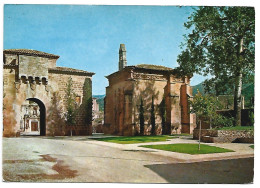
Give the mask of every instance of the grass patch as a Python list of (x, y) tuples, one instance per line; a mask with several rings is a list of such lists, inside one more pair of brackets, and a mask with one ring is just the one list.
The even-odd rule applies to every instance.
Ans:
[(162, 150), (176, 152), (181, 153), (192, 154), (203, 154), (216, 153), (233, 152), (235, 151), (227, 149), (201, 144), (200, 146), (200, 150), (198, 150), (198, 144), (164, 144), (162, 145), (144, 145), (139, 147), (142, 147), (154, 149), (157, 149)]
[(177, 138), (177, 137), (168, 136), (164, 135), (161, 135), (157, 136), (140, 136), (122, 137), (115, 137), (97, 138), (90, 138), (95, 140), (102, 141), (111, 142), (121, 144), (133, 144), (138, 143), (155, 142), (166, 141), (170, 139)]
[(226, 127), (216, 128), (216, 130), (244, 130), (253, 131), (254, 130), (254, 126), (236, 126), (232, 127)]
[(169, 136), (192, 136), (192, 134), (184, 133), (180, 133), (182, 134), (172, 134)]
[(250, 145), (249, 147), (253, 149), (254, 149), (254, 145)]

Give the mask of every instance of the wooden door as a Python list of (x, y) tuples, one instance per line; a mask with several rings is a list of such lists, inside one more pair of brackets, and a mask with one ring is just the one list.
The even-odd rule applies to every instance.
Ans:
[(31, 131), (38, 131), (38, 122), (31, 122)]

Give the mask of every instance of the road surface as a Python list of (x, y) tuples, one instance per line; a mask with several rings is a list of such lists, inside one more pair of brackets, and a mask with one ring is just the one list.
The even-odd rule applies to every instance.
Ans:
[(199, 162), (187, 163), (171, 157), (155, 154), (156, 151), (136, 150), (129, 150), (101, 145), (85, 138), (75, 140), (71, 139), (54, 139), (47, 137), (22, 137), (18, 138), (3, 138), (3, 175), (4, 181), (33, 182), (109, 182), (140, 183), (251, 183), (253, 180), (253, 169), (254, 163), (253, 158), (248, 158), (210, 161), (206, 162)]

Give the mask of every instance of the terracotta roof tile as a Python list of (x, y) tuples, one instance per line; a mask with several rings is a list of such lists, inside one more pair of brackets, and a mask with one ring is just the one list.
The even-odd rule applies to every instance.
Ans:
[(135, 65), (134, 67), (146, 69), (161, 70), (173, 70), (173, 68), (171, 68), (159, 65), (145, 64), (137, 64), (139, 65)]
[(95, 73), (82, 70), (76, 69), (65, 67), (56, 67), (54, 68), (49, 68), (49, 71), (52, 72), (63, 72), (72, 73), (76, 73), (89, 74), (94, 75)]
[(175, 69), (172, 68), (159, 65), (145, 64), (137, 64), (139, 65), (134, 65), (126, 66), (123, 70), (115, 72), (107, 76), (104, 76), (107, 78), (111, 76), (119, 73), (124, 70), (129, 69), (135, 69), (144, 70), (148, 70), (156, 72), (160, 71), (173, 73), (175, 74)]
[(5, 51), (4, 49), (4, 54), (12, 54), (27, 55), (33, 55), (45, 57), (56, 58), (57, 60), (60, 56), (52, 54), (50, 54), (48, 53), (35, 50), (27, 49), (6, 49)]

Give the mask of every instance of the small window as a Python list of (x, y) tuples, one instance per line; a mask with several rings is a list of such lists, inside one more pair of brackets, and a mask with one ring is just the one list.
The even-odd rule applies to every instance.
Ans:
[(33, 110), (33, 115), (36, 115), (37, 117), (37, 107), (34, 107)]
[(81, 102), (81, 96), (76, 96), (76, 100), (75, 98), (77, 104), (80, 104)]

